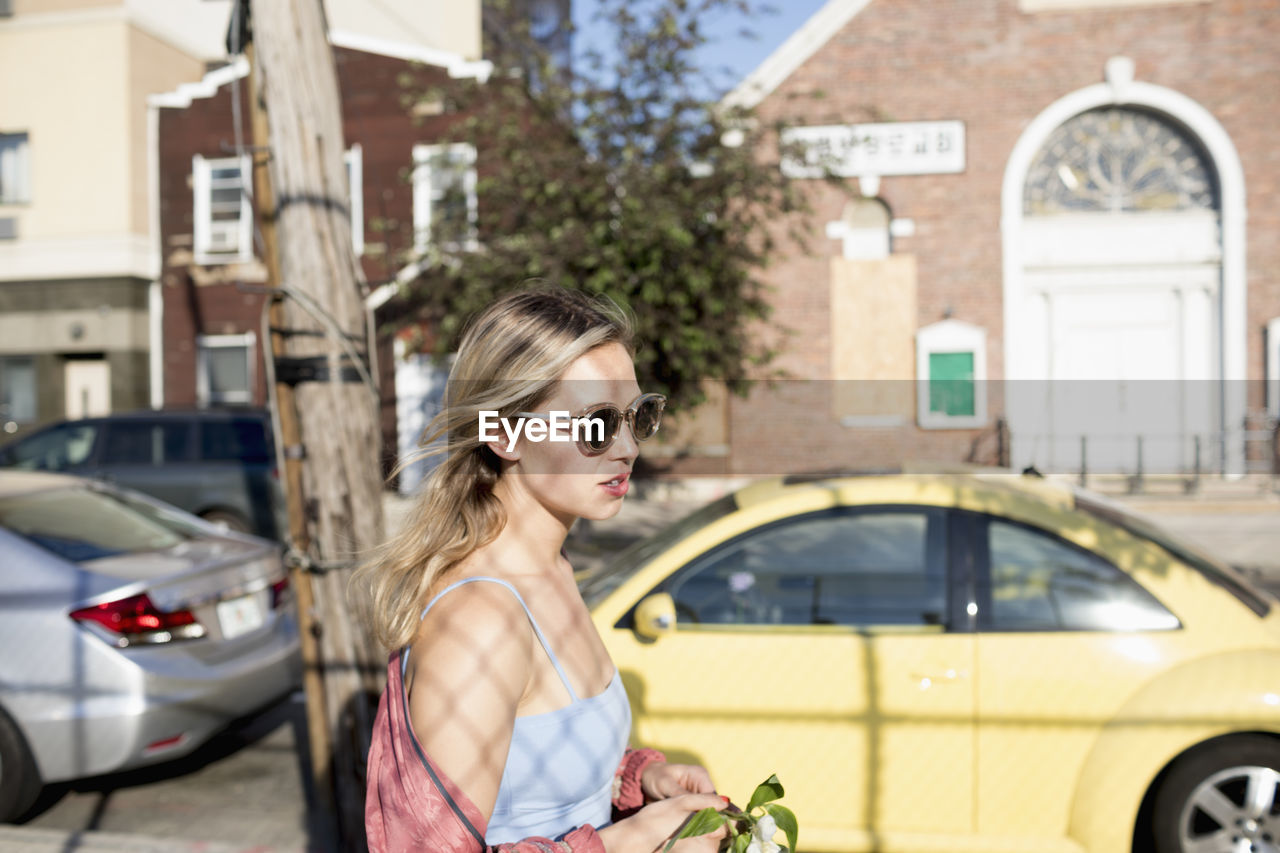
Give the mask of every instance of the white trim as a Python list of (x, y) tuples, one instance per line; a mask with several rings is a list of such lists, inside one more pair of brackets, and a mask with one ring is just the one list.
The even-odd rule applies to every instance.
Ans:
[[(216, 265), (248, 262), (254, 258), (253, 236), (254, 216), (249, 194), (243, 190), (252, 186), (252, 163), (249, 155), (209, 158), (197, 154), (192, 156), (193, 222), (193, 251), (195, 263), (201, 265)], [(237, 251), (233, 253), (212, 253), (212, 200), (211, 173), (215, 165), (233, 162), (239, 159), (241, 187), (239, 218), (237, 222)]]
[[(256, 387), (256, 335), (252, 330), (239, 334), (196, 335), (196, 373), (197, 401), (199, 405), (222, 404), (252, 403)], [(210, 391), (207, 358), (207, 350), (216, 348), (245, 348), (247, 388), (244, 392), (226, 392), (214, 400)]]
[(1273, 417), (1280, 418), (1280, 316), (1268, 322), (1265, 333), (1266, 357), (1266, 407)]
[(148, 360), (149, 364), (150, 404), (153, 409), (161, 409), (164, 403), (163, 372), (164, 339), (163, 330), (163, 294), (160, 280), (162, 261), (159, 185), (159, 110), (148, 102), (146, 117), (146, 137), (148, 224), (149, 262), (151, 269), (151, 280), (148, 290)]
[(131, 20), (129, 12), (123, 5), (51, 12), (37, 12), (15, 13), (12, 17), (0, 19), (0, 32), (7, 30), (36, 29), (64, 25), (89, 24), (108, 22), (123, 22)]
[(329, 37), (331, 45), (446, 68), (452, 78), (473, 78), (482, 83), (486, 82), (493, 70), (493, 64), (487, 60), (469, 60), (460, 54), (435, 48), (383, 39), (343, 30), (330, 30)]
[(70, 278), (87, 278), (94, 279), (121, 276), (152, 280), (153, 252), (151, 242), (146, 235), (128, 233), (64, 238), (25, 238), (21, 240), (0, 242), (0, 281), (13, 281)]
[(433, 222), (431, 191), (431, 168), (429, 158), (436, 153), (458, 155), (469, 164), (463, 176), (464, 188), (467, 197), (468, 215), (471, 231), (462, 247), (473, 251), (477, 246), (475, 228), (478, 212), (476, 158), (476, 149), (471, 143), (443, 143), (439, 144), (415, 144), (412, 150), (413, 164), (413, 219), (415, 252), (425, 253), (431, 246), (431, 230)]
[[(460, 55), (437, 49), (383, 40), (344, 31), (332, 31), (330, 35), (330, 45), (446, 68), (452, 78), (473, 78), (485, 83), (492, 72), (492, 63), (485, 61), (470, 61)], [(214, 97), (221, 87), (247, 76), (249, 72), (249, 65), (245, 56), (236, 57), (228, 64), (205, 74), (200, 81), (182, 84), (170, 92), (150, 95), (147, 100), (149, 105), (168, 108), (187, 108), (195, 99)]]
[(146, 34), (192, 58), (203, 60), (210, 58), (205, 55), (205, 41), (192, 33), (185, 33), (182, 27), (166, 26), (165, 21), (159, 20), (145, 9), (132, 8), (127, 0), (121, 0), (116, 5), (110, 6), (47, 12), (17, 13), (13, 17), (0, 19), (0, 32), (11, 30), (44, 29), (115, 23), (124, 24)]
[(229, 64), (209, 72), (198, 82), (180, 84), (177, 89), (171, 92), (150, 95), (147, 99), (148, 104), (155, 107), (176, 108), (188, 108), (194, 99), (214, 97), (222, 86), (247, 76), (249, 72), (249, 65), (245, 56), (238, 56)]
[(1247, 375), (1246, 188), (1241, 160), (1227, 132), (1210, 112), (1187, 96), (1168, 88), (1126, 79), (1124, 57), (1114, 57), (1108, 64), (1109, 82), (1095, 84), (1066, 95), (1047, 107), (1028, 125), (1011, 152), (1003, 178), (1002, 201), (1004, 359), (1006, 380), (1047, 378), (1024, 373), (1025, 363), (1016, 356), (1031, 349), (1029, 338), (1043, 332), (1021, 321), (1025, 313), (1024, 263), (1022, 255), (1023, 186), (1031, 161), (1056, 128), (1079, 113), (1105, 106), (1142, 106), (1170, 116), (1197, 137), (1213, 162), (1219, 178), (1222, 243), (1222, 275), (1220, 355), (1224, 394), (1221, 429), (1230, 429), (1225, 472), (1233, 476), (1244, 471), (1244, 437), (1239, 431), (1247, 410), (1244, 392)]
[(163, 373), (163, 302), (162, 285), (159, 280), (153, 280), (148, 287), (148, 315), (150, 404), (153, 409), (162, 409), (164, 404)]
[(151, 248), (149, 262), (151, 279), (158, 279), (161, 274), (163, 262), (161, 239), (160, 200), (159, 194), (160, 178), (159, 155), (159, 111), (154, 107), (148, 104), (146, 119), (146, 164), (147, 172), (148, 238)]
[(363, 254), (365, 246), (364, 239), (363, 184), (363, 167), (362, 144), (354, 143), (344, 154), (344, 164), (347, 168), (349, 197), (349, 211), (351, 220), (353, 249), (357, 258)]
[(870, 0), (829, 0), (739, 84), (721, 100), (721, 107), (750, 109), (756, 106), (820, 49), (851, 20), (869, 4)]
[[(917, 423), (923, 429), (968, 429), (985, 427), (987, 423), (987, 386), (986, 331), (981, 327), (954, 319), (948, 319), (920, 328), (916, 334)], [(974, 414), (970, 416), (955, 416), (930, 411), (930, 382), (929, 357), (932, 353), (970, 352), (973, 356)]]

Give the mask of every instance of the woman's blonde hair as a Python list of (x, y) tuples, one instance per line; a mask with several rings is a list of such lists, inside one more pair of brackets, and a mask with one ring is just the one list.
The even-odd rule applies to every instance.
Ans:
[(505, 513), (493, 490), (502, 470), (499, 458), (478, 438), (480, 411), (498, 411), (500, 418), (535, 409), (554, 393), (556, 382), (576, 359), (599, 346), (617, 342), (631, 351), (632, 326), (626, 313), (612, 302), (567, 289), (542, 286), (507, 294), (478, 316), (464, 334), (446, 387), (444, 406), (423, 432), (424, 451), (414, 457), (443, 456), (427, 480), (402, 528), (371, 561), (358, 568), (352, 577), (367, 622), (388, 650), (408, 645), (417, 631), (419, 612), (435, 582), (473, 551), (493, 540), (505, 525)]

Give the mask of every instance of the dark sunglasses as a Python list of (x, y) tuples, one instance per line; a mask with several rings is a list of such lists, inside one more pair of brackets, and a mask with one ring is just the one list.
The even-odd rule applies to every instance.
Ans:
[[(644, 441), (652, 437), (658, 431), (666, 402), (665, 396), (653, 393), (639, 395), (623, 410), (611, 403), (599, 403), (590, 405), (572, 416), (573, 421), (585, 421), (577, 431), (577, 446), (584, 455), (597, 456), (607, 451), (620, 434), (624, 423), (628, 424), (636, 441)], [(519, 411), (516, 416), (551, 421), (551, 415)]]

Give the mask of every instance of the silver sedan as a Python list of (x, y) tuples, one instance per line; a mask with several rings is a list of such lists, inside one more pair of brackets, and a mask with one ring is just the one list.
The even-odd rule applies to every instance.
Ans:
[(11, 820), (29, 807), (44, 784), (116, 771), (187, 754), (235, 719), (265, 706), (297, 687), (300, 676), (297, 628), (277, 544), (229, 532), (139, 494), (70, 476), (0, 471), (0, 820)]

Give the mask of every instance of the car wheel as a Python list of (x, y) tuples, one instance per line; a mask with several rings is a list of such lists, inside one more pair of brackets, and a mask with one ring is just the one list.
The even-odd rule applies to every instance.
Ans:
[(1175, 763), (1157, 794), (1153, 812), (1154, 833), (1157, 853), (1194, 853), (1198, 851), (1256, 851), (1277, 849), (1280, 845), (1280, 741), (1264, 736), (1238, 736), (1211, 745)]
[(225, 526), (228, 530), (238, 533), (252, 533), (251, 529), (247, 521), (237, 513), (225, 510), (209, 510), (200, 514), (203, 519), (211, 523)]
[(0, 710), (0, 822), (8, 822), (22, 815), (32, 804), (40, 793), (42, 785), (34, 760), (20, 732), (7, 714)]

